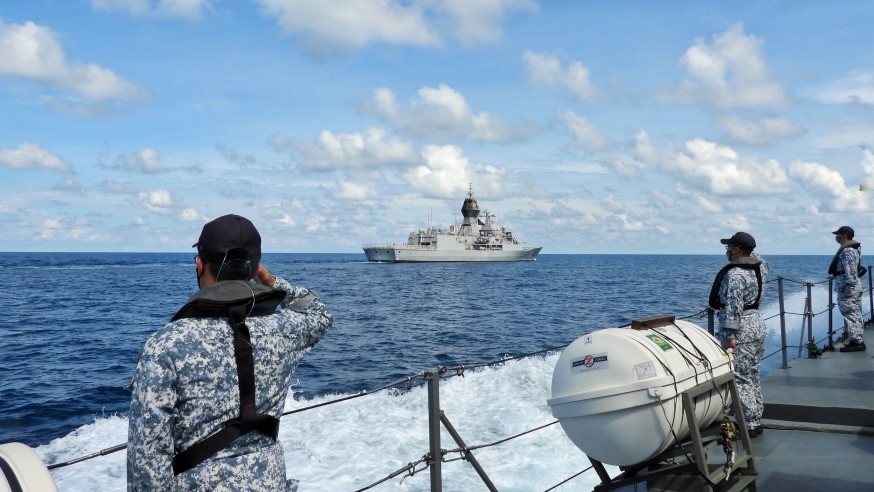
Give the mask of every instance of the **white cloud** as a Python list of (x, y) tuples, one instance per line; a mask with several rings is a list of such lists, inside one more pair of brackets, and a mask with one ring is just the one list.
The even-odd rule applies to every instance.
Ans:
[(528, 79), (534, 84), (548, 86), (565, 88), (574, 94), (579, 101), (590, 102), (599, 99), (600, 95), (589, 79), (590, 72), (583, 64), (577, 61), (572, 63), (566, 68), (562, 68), (559, 60), (554, 57), (525, 50), (522, 57), (524, 62)]
[(96, 100), (121, 99), (134, 100), (143, 97), (143, 90), (119, 77), (111, 70), (96, 65), (67, 60), (64, 52), (51, 30), (28, 21), (23, 24), (5, 24), (0, 20), (0, 76), (12, 76), (25, 78), (72, 90), (89, 99)]
[(864, 176), (860, 185), (860, 191), (867, 191), (874, 190), (874, 153), (869, 149), (863, 149), (863, 158), (860, 164), (864, 172)]
[(136, 16), (200, 19), (204, 11), (212, 7), (211, 0), (158, 0), (157, 2), (149, 0), (91, 0), (92, 6), (97, 10), (126, 12)]
[(487, 197), (501, 196), (504, 192), (502, 183), (506, 174), (504, 169), (493, 166), (472, 164), (463, 153), (462, 149), (456, 146), (449, 145), (443, 146), (429, 145), (421, 152), (426, 163), (411, 170), (404, 174), (406, 181), (414, 188), (426, 196), (444, 198), (456, 198), (466, 195), (471, 183), (478, 196)]
[(270, 141), (275, 150), (286, 150), (291, 149), (301, 154), (304, 160), (299, 165), (300, 169), (329, 170), (345, 168), (354, 168), (377, 167), (384, 165), (411, 165), (422, 161), (412, 144), (387, 134), (383, 128), (372, 127), (362, 133), (342, 134), (335, 134), (328, 130), (322, 130), (313, 142), (306, 142), (289, 140), (282, 136), (274, 136)]
[(531, 12), (537, 11), (537, 4), (532, 0), (423, 0), (423, 4), (447, 14), (453, 22), (455, 35), (464, 43), (469, 45), (478, 42), (499, 40), (502, 36), (501, 24), (506, 13), (511, 10), (525, 10)]
[(439, 45), (440, 35), (425, 21), (423, 9), (414, 3), (385, 0), (257, 0), (266, 14), (276, 18), (280, 28), (287, 34), (303, 34), (305, 47), (315, 55), (328, 56), (340, 54), (374, 43), (383, 43), (425, 46)]
[(193, 208), (188, 207), (181, 210), (176, 216), (177, 220), (184, 222), (204, 222), (208, 219)]
[(741, 157), (732, 148), (696, 138), (686, 142), (685, 151), (674, 156), (661, 159), (660, 168), (690, 182), (705, 186), (712, 192), (720, 195), (775, 194), (787, 193), (789, 189), (788, 177), (778, 162), (772, 159), (760, 163), (754, 158)]
[(577, 146), (589, 151), (603, 151), (610, 147), (612, 143), (609, 137), (600, 132), (587, 118), (580, 116), (569, 110), (565, 110), (558, 115), (564, 122), (574, 135), (573, 143)]
[(744, 120), (736, 116), (728, 116), (721, 118), (720, 122), (727, 132), (730, 139), (737, 142), (754, 145), (765, 145), (799, 136), (805, 134), (806, 130), (803, 125), (785, 118), (774, 117), (768, 118), (763, 118), (758, 121), (752, 121)]
[(139, 193), (138, 197), (141, 203), (150, 211), (157, 214), (168, 215), (176, 213), (180, 207), (174, 201), (169, 191), (162, 189), (153, 189), (148, 191)]
[(40, 170), (56, 172), (69, 172), (73, 170), (63, 161), (38, 144), (30, 143), (21, 143), (18, 149), (14, 149), (0, 148), (0, 166), (15, 169), (21, 169)]
[(124, 168), (130, 171), (145, 173), (158, 173), (166, 171), (160, 160), (160, 155), (158, 151), (152, 148), (147, 147), (135, 153), (123, 155), (119, 156)]
[(444, 42), (444, 31), (465, 44), (493, 41), (502, 37), (501, 24), (508, 12), (515, 10), (537, 11), (537, 4), (532, 0), (321, 0), (257, 0), (265, 14), (276, 19), (281, 30), (287, 34), (301, 35), (307, 51), (317, 56), (335, 56), (375, 43), (421, 46), (441, 46)]
[(714, 106), (723, 107), (757, 107), (783, 105), (787, 102), (782, 86), (771, 76), (762, 51), (763, 41), (755, 36), (744, 34), (743, 23), (738, 23), (722, 34), (714, 35), (712, 44), (708, 44), (702, 39), (696, 40), (695, 44), (687, 50), (680, 60), (680, 65), (692, 76), (693, 80), (687, 80), (674, 90), (662, 93), (661, 97), (668, 101), (684, 103), (702, 101)]
[(845, 103), (855, 103), (874, 104), (874, 70), (852, 70), (847, 76), (832, 82), (812, 96), (816, 100), (826, 103), (840, 104)]
[(601, 161), (604, 166), (621, 176), (632, 179), (639, 179), (641, 171), (643, 167), (637, 162), (625, 160), (625, 159), (613, 156), (608, 156)]
[(362, 106), (365, 111), (373, 113), (383, 121), (415, 136), (434, 139), (450, 139), (465, 138), (476, 141), (489, 142), (506, 142), (519, 138), (530, 131), (530, 127), (509, 125), (494, 114), (485, 111), (475, 112), (461, 93), (441, 83), (438, 88), (423, 87), (417, 92), (418, 98), (411, 99), (407, 107), (403, 107), (398, 104), (394, 93), (389, 88), (381, 88), (375, 91), (374, 97)]
[(353, 183), (343, 180), (339, 180), (337, 184), (339, 190), (333, 194), (333, 197), (340, 200), (347, 200), (358, 201), (376, 197), (377, 195), (376, 191), (370, 187), (365, 185)]
[(854, 187), (850, 188), (846, 186), (843, 176), (838, 172), (818, 163), (810, 162), (795, 161), (789, 165), (789, 173), (791, 177), (801, 182), (803, 186), (821, 198), (823, 207), (836, 212), (860, 212), (869, 210), (869, 200), (867, 194)]

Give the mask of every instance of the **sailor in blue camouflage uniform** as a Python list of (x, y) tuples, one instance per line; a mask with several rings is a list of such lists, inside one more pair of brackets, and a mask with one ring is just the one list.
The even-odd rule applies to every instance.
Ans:
[(726, 349), (733, 351), (732, 368), (737, 386), (747, 428), (751, 437), (756, 437), (762, 433), (761, 420), (764, 406), (760, 382), (760, 363), (764, 353), (767, 329), (758, 309), (764, 293), (764, 287), (768, 273), (768, 264), (758, 254), (753, 252), (756, 245), (754, 238), (746, 232), (738, 232), (730, 238), (720, 240), (726, 247), (726, 256), (730, 263), (722, 269), (713, 284), (710, 302), (712, 308), (719, 309), (717, 337)]
[[(127, 473), (128, 491), (284, 491), (296, 488), (286, 477), (284, 453), (276, 434), (293, 373), (303, 357), (332, 326), (332, 317), (316, 293), (274, 276), (261, 263), (261, 238), (251, 221), (236, 215), (225, 215), (205, 225), (197, 245), (196, 268), (200, 290), (170, 323), (149, 337), (141, 352), (131, 386), (133, 392), (129, 420)], [(227, 317), (209, 315), (216, 304), (210, 295), (223, 301), (226, 289), (241, 291), (244, 307), (239, 324)], [(206, 438), (221, 434), (230, 436), (220, 449), (207, 450), (201, 457), (179, 465), (178, 457)], [(249, 360), (249, 369), (244, 369), (242, 360)], [(239, 336), (243, 327), (247, 329), (245, 336)]]
[(834, 288), (840, 313), (844, 317), (845, 327), (849, 334), (849, 341), (845, 346), (840, 348), (841, 352), (865, 351), (866, 349), (863, 338), (863, 323), (861, 307), (861, 294), (863, 289), (860, 278), (861, 244), (854, 240), (854, 230), (848, 226), (841, 226), (838, 230), (834, 231), (835, 239), (841, 246), (835, 255), (829, 267), (829, 274), (835, 277)]

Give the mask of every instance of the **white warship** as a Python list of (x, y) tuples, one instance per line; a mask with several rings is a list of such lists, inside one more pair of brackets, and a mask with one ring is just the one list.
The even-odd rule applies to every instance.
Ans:
[(464, 219), (461, 225), (453, 224), (448, 231), (432, 227), (410, 233), (406, 244), (367, 244), (362, 247), (369, 262), (497, 262), (534, 261), (543, 247), (525, 247), (511, 232), (497, 223), (495, 215), (483, 210), (483, 218), (480, 218), (480, 209), (471, 189), (461, 209)]

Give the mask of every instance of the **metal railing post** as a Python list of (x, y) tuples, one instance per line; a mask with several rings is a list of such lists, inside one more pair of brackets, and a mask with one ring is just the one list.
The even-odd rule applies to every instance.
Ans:
[(713, 308), (709, 307), (707, 308), (708, 320), (708, 332), (712, 335), (716, 334), (715, 333), (715, 328), (714, 317), (715, 311)]
[(808, 327), (808, 342), (813, 342), (814, 340), (812, 328), (813, 315), (812, 306), (812, 288), (813, 284), (810, 282), (806, 282), (807, 294), (807, 312), (805, 313), (807, 317)]
[(782, 276), (777, 278), (778, 286), (778, 291), (780, 312), (781, 340), (781, 347), (783, 362), (782, 368), (788, 368), (786, 331), (785, 312), (784, 304), (783, 281), (784, 280)]
[(440, 374), (439, 369), (434, 372), (425, 372), (425, 377), (428, 381), (428, 405), (429, 423), (430, 463), (430, 472), (431, 492), (442, 492), (442, 478), (441, 474), (442, 452), (440, 439), (441, 423), (441, 417), (442, 413), (439, 402), (439, 384)]
[[(871, 306), (871, 311), (869, 311), (868, 319), (874, 319), (874, 291), (871, 290), (874, 289), (874, 284), (871, 278), (871, 265), (868, 265), (868, 305)], [(864, 326), (866, 320), (862, 319), (862, 325)]]
[(833, 324), (833, 310), (834, 306), (833, 301), (833, 281), (834, 279), (831, 275), (828, 279), (828, 336), (829, 334), (828, 350), (834, 351), (833, 338), (834, 333)]

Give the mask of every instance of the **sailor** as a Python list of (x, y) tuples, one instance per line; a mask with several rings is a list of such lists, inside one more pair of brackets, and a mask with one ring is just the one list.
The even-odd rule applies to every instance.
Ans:
[(733, 352), (733, 371), (747, 428), (751, 437), (756, 437), (762, 433), (761, 421), (763, 410), (763, 401), (760, 382), (760, 363), (764, 353), (767, 330), (758, 308), (763, 297), (764, 287), (768, 273), (768, 264), (754, 250), (756, 246), (754, 238), (746, 232), (737, 232), (729, 238), (719, 241), (726, 246), (726, 256), (729, 262), (718, 274), (711, 289), (710, 304), (713, 309), (719, 310), (717, 337), (723, 344), (724, 348)]
[(861, 253), (860, 242), (853, 240), (854, 230), (848, 226), (842, 226), (833, 232), (836, 242), (841, 245), (831, 262), (828, 273), (835, 278), (834, 288), (840, 313), (844, 317), (845, 329), (849, 335), (849, 342), (839, 349), (842, 352), (866, 351), (863, 339), (863, 322), (861, 310), (861, 301), (862, 285), (859, 277), (865, 273), (864, 268), (860, 268)]
[(275, 276), (261, 263), (261, 236), (250, 221), (238, 215), (225, 215), (205, 224), (197, 244), (196, 271), (199, 290), (168, 324), (150, 336), (143, 347), (131, 385), (132, 397), (129, 420), (127, 471), (128, 491), (234, 490), (283, 491), (291, 489), (294, 481), (287, 480), (283, 449), (277, 438), (278, 426), (294, 370), (304, 356), (332, 326), (332, 316), (315, 293)]

